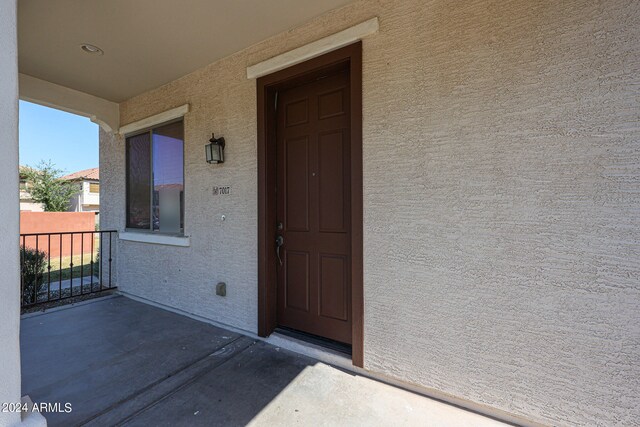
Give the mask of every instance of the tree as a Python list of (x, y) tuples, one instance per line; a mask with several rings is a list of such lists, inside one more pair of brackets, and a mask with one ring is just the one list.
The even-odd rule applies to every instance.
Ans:
[(27, 190), (30, 194), (32, 199), (36, 202), (44, 204), (44, 210), (48, 212), (62, 212), (67, 211), (72, 196), (79, 192), (76, 184), (72, 182), (60, 179), (63, 173), (63, 171), (56, 168), (54, 164), (50, 161), (42, 161), (37, 168), (22, 168), (21, 173), (26, 179), (28, 185)]

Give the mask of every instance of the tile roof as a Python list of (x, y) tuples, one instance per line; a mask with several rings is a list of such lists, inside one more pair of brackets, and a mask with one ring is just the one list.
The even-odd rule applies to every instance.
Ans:
[(99, 180), (99, 168), (91, 168), (66, 175), (60, 178), (66, 180), (79, 180), (84, 179), (95, 180)]

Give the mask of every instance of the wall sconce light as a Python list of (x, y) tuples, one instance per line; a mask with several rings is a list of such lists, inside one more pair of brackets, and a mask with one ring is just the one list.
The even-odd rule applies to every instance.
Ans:
[(206, 161), (211, 164), (224, 163), (224, 155), (225, 141), (224, 137), (216, 138), (212, 132), (212, 138), (209, 140), (210, 144), (205, 145), (206, 157)]

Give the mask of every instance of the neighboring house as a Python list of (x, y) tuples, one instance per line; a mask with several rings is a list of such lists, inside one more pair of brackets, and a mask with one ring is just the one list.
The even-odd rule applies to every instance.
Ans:
[(19, 190), (20, 196), (20, 211), (39, 212), (44, 212), (44, 205), (33, 200), (29, 190), (30, 183), (28, 181), (24, 173), (22, 172), (25, 166), (20, 166)]
[[(86, 7), (49, 8), (46, 13), (21, 7), (20, 97), (82, 114), (100, 124), (101, 229), (116, 231), (113, 274), (121, 293), (255, 336), (271, 337), (278, 329), (313, 335), (348, 346), (347, 360), (357, 367), (433, 396), (499, 417), (553, 425), (635, 425), (640, 419), (640, 54), (640, 7), (638, 1), (426, 1), (422, 0), (294, 1), (198, 2), (185, 6), (168, 2), (122, 2), (118, 9), (86, 2)], [(0, 324), (7, 332), (0, 364), (14, 385), (5, 401), (19, 399), (18, 306), (10, 306)], [(16, 76), (14, 25), (1, 25), (0, 38), (12, 53), (0, 69), (3, 111), (13, 112)], [(0, 269), (9, 276), (0, 304), (18, 303), (17, 256), (2, 258)], [(204, 151), (212, 132), (225, 139), (224, 163), (207, 164)], [(93, 46), (79, 50), (87, 35), (77, 21), (116, 31), (101, 31), (104, 52)], [(17, 165), (17, 150), (6, 149), (0, 163), (5, 169)], [(55, 31), (65, 43), (47, 44), (47, 35)], [(11, 122), (0, 127), (9, 147)], [(15, 25), (14, 7), (0, 17)], [(141, 25), (126, 25), (135, 16)], [(150, 15), (155, 25), (142, 25)], [(3, 215), (11, 220), (13, 205)]]
[(99, 168), (93, 168), (80, 171), (61, 177), (61, 179), (74, 182), (78, 187), (78, 193), (73, 196), (70, 201), (69, 211), (74, 212), (92, 212), (99, 213), (100, 207), (100, 191)]

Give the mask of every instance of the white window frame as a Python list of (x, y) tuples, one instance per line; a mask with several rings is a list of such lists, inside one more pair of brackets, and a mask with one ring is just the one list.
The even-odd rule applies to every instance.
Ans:
[[(180, 232), (176, 233), (168, 233), (157, 230), (153, 230), (153, 212), (150, 213), (151, 228), (147, 229), (130, 228), (127, 226), (129, 213), (128, 196), (128, 166), (128, 153), (125, 162), (125, 183), (126, 187), (125, 196), (125, 224), (124, 231), (119, 233), (119, 240), (174, 246), (190, 246), (190, 238), (184, 234), (185, 224)], [(168, 111), (121, 127), (119, 133), (123, 135), (125, 140), (125, 153), (128, 148), (126, 145), (128, 138), (147, 133), (151, 133), (150, 143), (153, 144), (152, 134), (154, 129), (169, 124), (181, 121), (183, 125), (183, 182), (184, 184), (185, 166), (185, 158), (184, 154), (186, 143), (184, 136), (184, 128), (185, 126), (184, 115), (189, 109), (188, 103), (186, 105)], [(183, 199), (186, 199), (186, 187), (183, 191)], [(153, 194), (151, 194), (151, 206), (153, 206)], [(151, 162), (152, 178), (153, 176), (153, 165)], [(153, 153), (151, 148), (150, 152), (152, 157)]]

